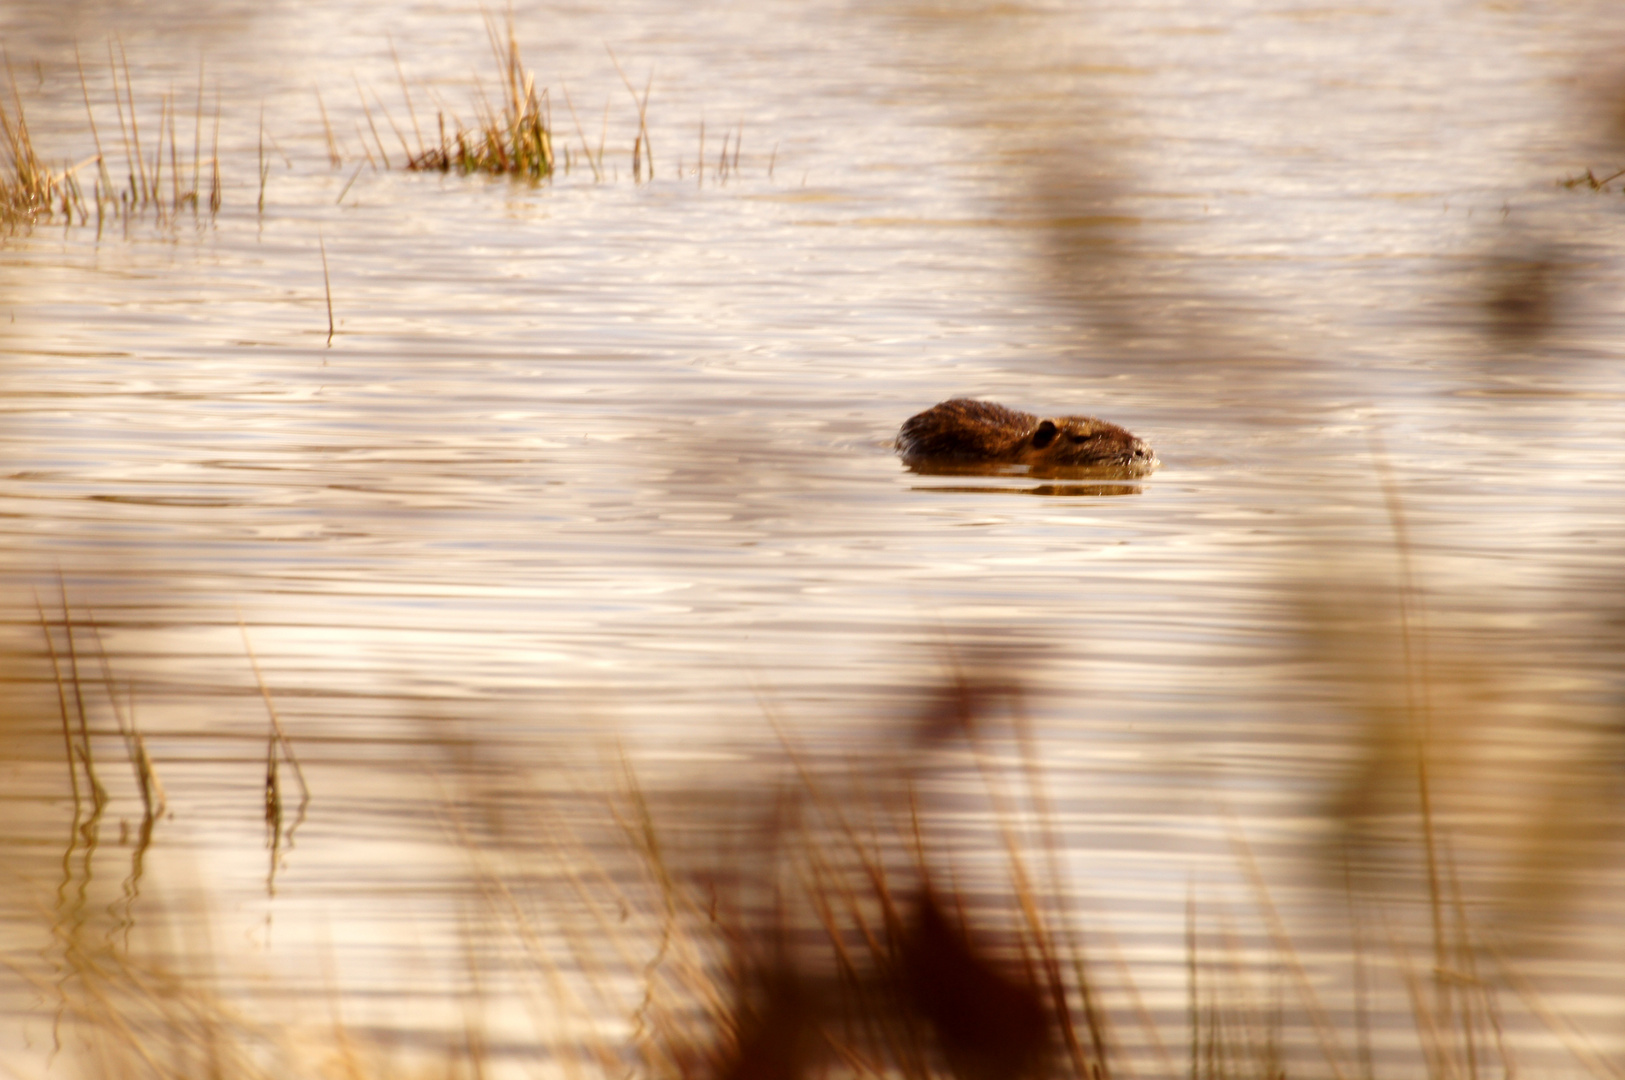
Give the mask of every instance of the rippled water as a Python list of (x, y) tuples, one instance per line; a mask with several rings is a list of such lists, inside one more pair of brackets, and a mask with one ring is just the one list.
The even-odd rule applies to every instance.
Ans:
[[(1610, 6), (1197, 4), (860, 10), (825, 4), (706, 8), (650, 1), (605, 8), (516, 5), (514, 27), (575, 167), (544, 185), (369, 168), (412, 136), (401, 72), (426, 130), (435, 106), (472, 119), (476, 70), (495, 94), (480, 13), (425, 5), (191, 7), (9, 4), (0, 25), (37, 146), (53, 162), (90, 155), (75, 45), (107, 159), (121, 163), (106, 50), (121, 52), (148, 147), (172, 93), (181, 157), (220, 111), (221, 212), (22, 228), (0, 242), (4, 598), (17, 666), (14, 839), (16, 949), (61, 965), (69, 928), (206, 909), (208, 930), (160, 949), (181, 968), (212, 956), (227, 995), (316, 999), (334, 999), (358, 1032), (442, 1028), (415, 1010), (466, 990), (466, 900), (487, 872), (528, 867), (538, 804), (603, 842), (594, 802), (624, 753), (681, 828), (700, 791), (767, 806), (796, 746), (863, 788), (895, 761), (917, 769), (935, 813), (973, 806), (974, 769), (909, 742), (909, 723), (955, 663), (985, 656), (1023, 688), (1080, 908), (1181, 1044), (1189, 897), (1212, 919), (1262, 906), (1237, 838), (1246, 837), (1307, 953), (1337, 934), (1336, 806), (1370, 811), (1373, 850), (1402, 833), (1381, 718), (1434, 716), (1451, 765), (1438, 776), (1469, 905), (1529, 951), (1524, 966), (1617, 1059), (1615, 771), (1621, 514), (1620, 192), (1561, 188), (1562, 178), (1620, 167), (1605, 108), (1620, 17)], [(889, 445), (903, 418), (954, 394), (1113, 419), (1153, 443), (1165, 466), (1146, 481), (1098, 488), (908, 473)], [(102, 820), (71, 813), (41, 618), (63, 669), (77, 660), (111, 802)], [(268, 722), (255, 662), (311, 790), (292, 839), (263, 823)], [(119, 724), (139, 725), (169, 800), (143, 861), (132, 862), (142, 814)], [(630, 179), (634, 108), (606, 47), (649, 96), (655, 181)], [(998, 814), (968, 809), (960, 858), (985, 876)], [(1580, 1068), (1539, 1022), (1527, 1022), (1529, 1057), (1557, 1073)], [(579, 155), (602, 139), (614, 173), (595, 183)], [(1533, 881), (1573, 901), (1557, 914), (1523, 896)], [(737, 172), (717, 173), (723, 139), (739, 139)], [(330, 166), (317, 90), (343, 160)], [(324, 257), (337, 331), (328, 341)]]

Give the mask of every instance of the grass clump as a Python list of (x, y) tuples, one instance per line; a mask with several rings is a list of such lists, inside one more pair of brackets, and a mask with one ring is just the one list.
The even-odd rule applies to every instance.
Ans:
[[(584, 163), (597, 183), (618, 176), (618, 167), (606, 158), (611, 109), (606, 101), (596, 141), (583, 124), (567, 86), (561, 90), (579, 146), (556, 141), (557, 130), (552, 120), (550, 93), (524, 64), (512, 18), (501, 24), (487, 14), (486, 26), (499, 92), (494, 106), (478, 78), (474, 123), (469, 124), (443, 108), (437, 111), (435, 137), (426, 140), (408, 82), (396, 56), (396, 65), (412, 138), (394, 119), (379, 96), (357, 85), (366, 125), (357, 124), (363, 154), (372, 168), (395, 168), (385, 134), (393, 132), (407, 170), (520, 177), (539, 182)], [(647, 119), (652, 75), (638, 88), (612, 50), (607, 51), (636, 111), (636, 127), (629, 154), (632, 177), (637, 184), (655, 179), (655, 158)], [(343, 166), (344, 156), (318, 89), (318, 105), (323, 118), (329, 162), (335, 168)], [(725, 150), (716, 167), (718, 180), (738, 168), (737, 147), (731, 159)], [(696, 172), (704, 172), (703, 155)]]
[[(438, 114), (438, 141), (430, 147), (421, 146), (415, 154), (409, 154), (406, 166), (408, 170), (513, 175), (539, 180), (552, 176), (556, 165), (546, 90), (538, 91), (534, 74), (525, 68), (511, 18), (503, 32), (488, 15), (487, 29), (493, 55), (501, 76), (501, 109), (492, 109), (482, 96), (477, 123), (472, 129), (453, 118), (454, 131), (448, 135), (444, 110)], [(407, 105), (416, 129), (416, 116), (408, 93)]]
[(58, 209), (65, 215), (82, 202), (73, 174), (79, 166), (58, 173), (51, 170), (43, 163), (34, 149), (22, 103), (14, 79), (10, 78), (12, 105), (10, 109), (0, 100), (0, 144), (6, 156), (0, 171), (0, 222), (12, 224), (50, 215)]
[[(125, 162), (126, 183), (121, 187), (112, 177), (101, 142), (82, 63), (79, 72), (89, 127), (96, 145), (97, 181), (92, 194), (98, 221), (111, 212), (126, 217), (150, 208), (163, 225), (188, 207), (196, 216), (206, 204), (211, 216), (221, 209), (222, 191), (218, 152), (220, 120), (218, 100), (215, 109), (211, 152), (206, 158), (202, 151), (204, 128), (204, 77), (200, 64), (193, 125), (190, 159), (179, 148), (175, 95), (167, 93), (161, 101), (156, 141), (149, 160), (144, 152), (128, 61), (119, 47), (123, 70), (122, 96), (119, 83), (120, 65), (109, 46), (109, 64), (115, 109)], [(87, 216), (81, 199), (81, 216)]]
[[(1015, 686), (974, 676), (957, 680), (923, 702), (914, 733), (896, 757), (882, 752), (856, 771), (786, 745), (792, 770), (769, 805), (713, 805), (699, 792), (676, 796), (688, 805), (652, 807), (631, 780), (623, 821), (663, 917), (639, 1015), (637, 1051), (649, 1077), (694, 1080), (886, 1076), (906, 1080), (1031, 1080), (1058, 1076), (1102, 1080), (1110, 1074), (1111, 1037), (1079, 939), (1063, 906), (1056, 839), (1048, 832), (1047, 799), (1037, 783)], [(991, 864), (967, 854), (950, 821), (964, 806), (943, 804), (932, 778), (967, 767), (965, 792), (985, 809), (996, 856)], [(706, 821), (691, 838), (658, 824), (695, 818)], [(1008, 714), (1010, 735), (997, 738), (984, 711)]]
[[(166, 94), (161, 103), (155, 144), (144, 149), (128, 64), (124, 59), (120, 86), (120, 62), (108, 48), (112, 95), (124, 159), (124, 182), (116, 181), (102, 144), (83, 63), (78, 70), (94, 155), (54, 172), (35, 149), (22, 101), (8, 67), (11, 106), (0, 100), (0, 214), (0, 224), (15, 225), (61, 216), (68, 224), (87, 224), (93, 213), (99, 227), (109, 217), (124, 220), (150, 210), (163, 225), (188, 208), (197, 216), (205, 206), (211, 216), (220, 210), (222, 190), (218, 156), (219, 114), (217, 104), (213, 127), (215, 150), (203, 155), (204, 113), (203, 73), (200, 67), (190, 153), (181, 150), (178, 126), (183, 123), (174, 94)], [(82, 182), (79, 173), (94, 165), (93, 178)]]

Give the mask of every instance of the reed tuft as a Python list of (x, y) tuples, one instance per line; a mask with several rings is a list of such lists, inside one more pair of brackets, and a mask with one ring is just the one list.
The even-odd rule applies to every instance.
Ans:
[[(502, 85), (501, 112), (484, 109), (473, 129), (454, 119), (448, 135), (445, 112), (438, 114), (438, 140), (433, 146), (423, 147), (419, 131), (420, 149), (407, 158), (406, 169), (413, 170), (524, 176), (535, 181), (550, 177), (556, 168), (546, 89), (538, 90), (534, 74), (525, 68), (511, 17), (502, 28), (488, 14), (486, 27)], [(416, 119), (409, 94), (406, 100), (416, 128)]]
[(0, 172), (0, 223), (12, 224), (49, 216), (59, 207), (66, 215), (76, 204), (82, 205), (77, 186), (73, 181), (73, 174), (79, 166), (59, 173), (51, 170), (41, 161), (33, 146), (22, 102), (8, 64), (8, 80), (12, 101), (10, 109), (0, 100), (0, 145), (6, 157)]
[[(11, 226), (59, 217), (69, 224), (88, 224), (93, 215), (98, 229), (109, 219), (126, 221), (149, 211), (160, 225), (173, 225), (188, 208), (194, 219), (217, 214), (221, 204), (221, 181), (218, 155), (219, 109), (217, 102), (213, 129), (214, 149), (207, 157), (203, 152), (205, 80), (200, 64), (189, 154), (179, 148), (181, 106), (172, 92), (160, 100), (156, 144), (144, 152), (127, 58), (109, 46), (108, 57), (112, 96), (124, 162), (121, 179), (115, 179), (107, 149), (103, 147), (89, 83), (80, 57), (78, 70), (88, 130), (96, 152), (56, 172), (48, 166), (34, 146), (21, 96), (7, 66), (11, 103), (0, 102), (0, 224)], [(95, 169), (84, 179), (79, 175), (93, 165)]]

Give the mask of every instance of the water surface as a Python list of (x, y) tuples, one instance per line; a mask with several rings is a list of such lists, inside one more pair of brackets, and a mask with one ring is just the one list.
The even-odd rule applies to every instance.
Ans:
[[(1608, 768), (1614, 768), (1621, 465), (1619, 193), (1559, 187), (1561, 178), (1619, 167), (1597, 96), (1619, 16), (1606, 6), (1256, 4), (860, 11), (824, 4), (705, 10), (653, 1), (611, 8), (517, 5), (514, 27), (575, 166), (544, 184), (375, 169), (413, 138), (393, 48), (426, 131), (437, 107), (472, 119), (476, 71), (495, 93), (480, 14), (425, 5), (179, 9), (12, 4), (0, 19), (37, 145), (55, 162), (89, 155), (75, 45), (109, 162), (122, 163), (105, 52), (122, 50), (149, 152), (163, 96), (173, 94), (181, 156), (220, 111), (221, 211), (25, 227), (1, 242), (6, 635), (20, 657), (15, 860), (17, 948), (62, 969), (81, 933), (105, 939), (202, 909), (208, 929), (158, 949), (172, 966), (210, 965), (227, 999), (276, 1000), (294, 1024), (332, 1020), (385, 1040), (440, 1038), (444, 997), (486, 1002), (498, 1049), (516, 1059), (578, 1037), (510, 1016), (501, 983), (472, 988), (469, 958), (487, 947), (466, 914), (505, 873), (544, 919), (559, 860), (537, 822), (562, 820), (618, 881), (638, 876), (601, 806), (623, 754), (701, 852), (707, 791), (766, 814), (795, 747), (863, 790), (913, 768), (967, 878), (998, 889), (997, 818), (965, 760), (909, 741), (923, 703), (955, 670), (986, 656), (1024, 695), (1078, 912), (1101, 956), (1120, 955), (1172, 1046), (1184, 1039), (1187, 901), (1275, 961), (1242, 838), (1309, 956), (1347, 947), (1336, 839), (1362, 828), (1396, 925), (1423, 924), (1413, 811), (1380, 720), (1429, 717), (1449, 763), (1437, 780), (1469, 906), (1509, 941), (1574, 1023), (1616, 1055), (1618, 942), (1606, 901), (1619, 882)], [(954, 394), (1113, 419), (1156, 446), (1162, 471), (1106, 493), (1017, 478), (918, 477), (889, 445), (904, 417)], [(40, 613), (66, 666), (70, 621), (108, 808), (73, 814)], [(279, 773), (287, 811), (267, 851), (264, 794), (269, 723), (255, 662), (311, 792), (297, 819), (291, 764)], [(142, 730), (169, 806), (139, 861), (142, 814), (119, 724)], [(630, 178), (635, 112), (605, 45), (649, 96), (656, 179)], [(1565, 1075), (1581, 1067), (1508, 988), (1526, 1059)], [(1418, 1068), (1404, 995), (1380, 1005), (1377, 1039), (1400, 1072)], [(33, 1052), (50, 1042), (51, 992), (21, 992)], [(1536, 858), (1556, 821), (1579, 862)], [(1485, 306), (1547, 282), (1550, 305)], [(1335, 958), (1313, 976), (1332, 997), (1350, 976)], [(317, 89), (342, 159), (330, 165)], [(602, 138), (606, 176), (580, 167)], [(1539, 880), (1567, 906), (1528, 902)], [(324, 254), (337, 331), (328, 339)]]

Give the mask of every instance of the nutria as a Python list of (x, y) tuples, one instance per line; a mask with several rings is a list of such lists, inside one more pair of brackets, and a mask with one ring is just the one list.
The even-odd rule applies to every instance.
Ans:
[(1034, 473), (1074, 470), (1137, 476), (1149, 473), (1161, 463), (1150, 446), (1123, 428), (1092, 417), (1070, 416), (1044, 419), (990, 402), (958, 398), (941, 403), (905, 421), (894, 444), (906, 464), (916, 471), (968, 471), (994, 469), (1006, 466), (1026, 466)]

